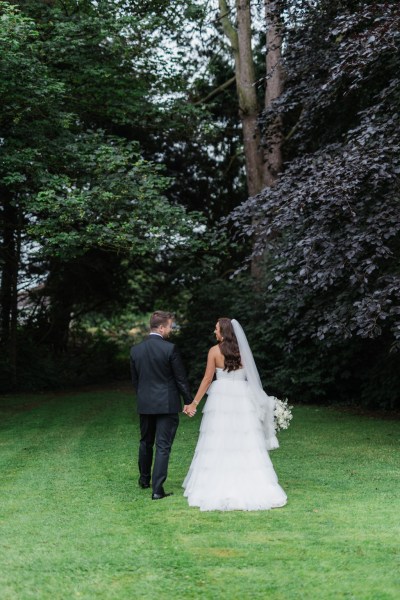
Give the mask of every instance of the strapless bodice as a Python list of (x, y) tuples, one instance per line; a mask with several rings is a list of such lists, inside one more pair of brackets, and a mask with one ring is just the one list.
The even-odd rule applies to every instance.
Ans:
[(216, 370), (216, 377), (218, 381), (221, 380), (239, 381), (243, 381), (246, 380), (246, 376), (245, 369), (243, 368), (228, 372), (228, 371), (222, 369), (217, 367)]

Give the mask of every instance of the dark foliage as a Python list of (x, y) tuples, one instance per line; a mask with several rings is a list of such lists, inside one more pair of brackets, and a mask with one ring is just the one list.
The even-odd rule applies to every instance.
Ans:
[[(129, 373), (126, 358), (119, 353), (117, 345), (108, 338), (100, 335), (91, 335), (81, 330), (72, 333), (67, 351), (60, 355), (54, 353), (51, 346), (37, 343), (37, 337), (38, 331), (24, 329), (19, 332), (19, 348), (17, 368), (19, 373), (18, 384), (18, 389), (22, 391), (36, 391), (48, 389), (60, 389), (68, 387), (75, 387), (95, 383), (101, 383), (119, 379), (128, 379)], [(9, 363), (3, 355), (0, 361), (0, 388), (3, 393), (15, 390), (11, 380)]]
[[(399, 185), (400, 163), (400, 78), (400, 7), (397, 2), (323, 2), (303, 15), (304, 25), (297, 25), (288, 32), (285, 62), (287, 74), (286, 91), (270, 112), (263, 115), (261, 122), (265, 127), (276, 112), (282, 113), (286, 131), (284, 150), (286, 161), (285, 169), (276, 186), (247, 201), (231, 215), (245, 237), (258, 233), (254, 253), (265, 254), (266, 280), (266, 312), (277, 316), (282, 358), (286, 376), (299, 381), (309, 373), (320, 379), (327, 377), (315, 390), (316, 400), (321, 393), (333, 399), (337, 395), (378, 405), (393, 406), (398, 399), (399, 379), (398, 372), (400, 341), (400, 195)], [(293, 371), (289, 367), (293, 356)]]

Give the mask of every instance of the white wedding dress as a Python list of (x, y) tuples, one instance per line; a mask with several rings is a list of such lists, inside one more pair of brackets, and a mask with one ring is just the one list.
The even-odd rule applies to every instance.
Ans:
[(216, 372), (217, 378), (208, 389), (208, 397), (203, 412), (199, 438), (191, 465), (183, 484), (184, 494), (188, 499), (189, 505), (198, 507), (203, 511), (213, 511), (244, 510), (248, 511), (263, 510), (285, 506), (288, 497), (280, 486), (266, 447), (265, 433), (253, 403), (250, 388), (243, 368), (229, 372), (217, 367)]

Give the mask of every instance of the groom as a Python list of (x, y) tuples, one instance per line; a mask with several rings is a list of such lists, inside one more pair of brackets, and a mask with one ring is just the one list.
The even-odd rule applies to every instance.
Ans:
[[(159, 500), (171, 495), (170, 493), (165, 493), (163, 485), (167, 477), (169, 457), (179, 421), (179, 413), (182, 409), (180, 395), (183, 397), (185, 406), (192, 403), (192, 397), (182, 361), (176, 346), (167, 340), (172, 330), (172, 314), (168, 312), (155, 311), (150, 318), (150, 334), (144, 341), (132, 347), (130, 353), (132, 381), (137, 394), (137, 409), (140, 417), (139, 476), (139, 484), (142, 489), (149, 488), (152, 480), (152, 500)], [(156, 446), (155, 461), (151, 474), (154, 441)]]

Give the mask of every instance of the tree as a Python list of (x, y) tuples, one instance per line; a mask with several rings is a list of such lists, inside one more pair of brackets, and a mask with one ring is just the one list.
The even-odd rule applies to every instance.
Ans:
[[(271, 108), (274, 102), (281, 95), (283, 88), (283, 74), (281, 62), (281, 49), (282, 43), (281, 20), (282, 2), (265, 1), (266, 46), (265, 51), (265, 92), (262, 105), (257, 94), (257, 83), (254, 52), (252, 46), (252, 21), (250, 0), (236, 0), (236, 14), (237, 28), (235, 28), (230, 16), (230, 8), (227, 0), (219, 0), (219, 18), (226, 36), (229, 40), (235, 64), (235, 72), (240, 118), (242, 124), (248, 194), (252, 197), (259, 193), (266, 186), (274, 186), (282, 165), (281, 146), (282, 139), (280, 115), (276, 115), (265, 129), (263, 139), (257, 122), (263, 108), (267, 110)], [(252, 273), (256, 281), (260, 278), (260, 258), (253, 254), (252, 265)], [(255, 221), (254, 236), (255, 244), (258, 236), (257, 224)]]
[(242, 124), (248, 192), (252, 197), (262, 189), (262, 156), (260, 152), (260, 138), (257, 126), (257, 120), (259, 109), (255, 85), (256, 81), (253, 54), (251, 44), (251, 25), (250, 4), (248, 0), (236, 2), (237, 16), (237, 30), (232, 24), (227, 0), (219, 0), (220, 18), (225, 34), (229, 40), (235, 64), (235, 73), (239, 107), (239, 113)]
[[(276, 118), (269, 130), (265, 132), (264, 144), (261, 143), (261, 138), (258, 126), (258, 118), (263, 107), (259, 102), (257, 95), (257, 84), (254, 52), (252, 46), (252, 28), (251, 5), (250, 0), (236, 0), (236, 29), (230, 16), (231, 10), (227, 0), (219, 0), (219, 18), (226, 36), (229, 40), (235, 64), (235, 72), (240, 118), (242, 123), (248, 192), (249, 196), (255, 196), (264, 187), (274, 185), (281, 166), (280, 144), (281, 140), (280, 127), (280, 119)], [(269, 108), (282, 92), (283, 84), (283, 75), (281, 65), (281, 53), (282, 37), (280, 29), (280, 15), (281, 7), (279, 2), (265, 2), (266, 46), (266, 66), (264, 108)]]
[(32, 20), (23, 16), (13, 7), (7, 3), (1, 1), (0, 62), (0, 94), (4, 100), (0, 115), (2, 138), (0, 149), (0, 188), (2, 199), (1, 225), (2, 229), (1, 267), (1, 341), (10, 359), (10, 374), (12, 381), (16, 382), (16, 345), (18, 277), (26, 216), (22, 208), (22, 201), (29, 192), (33, 193), (39, 189), (39, 179), (45, 164), (52, 165), (53, 131), (58, 129), (62, 137), (68, 118), (61, 106), (63, 91), (63, 85), (53, 78), (41, 58), (37, 31)]
[[(166, 25), (165, 19), (160, 17), (159, 3), (148, 3), (145, 11), (136, 3), (129, 3), (137, 11), (130, 15), (114, 2), (43, 2), (22, 2), (23, 13), (8, 2), (1, 2), (1, 91), (6, 100), (0, 111), (2, 134), (0, 175), (3, 201), (2, 222), (2, 343), (8, 357), (14, 383), (16, 379), (16, 343), (18, 279), (22, 268), (39, 271), (47, 282), (43, 292), (52, 302), (41, 304), (51, 320), (40, 339), (50, 339), (57, 349), (65, 348), (71, 315), (86, 302), (87, 307), (94, 307), (89, 286), (71, 285), (73, 272), (80, 273), (80, 281), (96, 281), (92, 266), (101, 257), (105, 265), (112, 263), (105, 258), (112, 253), (114, 270), (127, 269), (123, 257), (131, 257), (133, 274), (142, 259), (147, 268), (150, 255), (155, 272), (162, 256), (173, 253), (172, 246), (197, 249), (197, 238), (193, 230), (198, 223), (197, 215), (189, 216), (183, 207), (169, 202), (164, 194), (167, 181), (160, 165), (145, 159), (135, 136), (146, 139), (155, 131), (165, 108), (149, 100), (159, 84), (162, 91), (176, 84), (171, 72), (161, 71), (153, 52)], [(19, 254), (22, 246), (28, 264), (22, 265)], [(85, 298), (82, 289), (90, 291)]]
[[(41, 244), (41, 256), (49, 260), (50, 276), (45, 291), (52, 299), (52, 323), (53, 339), (56, 347), (65, 348), (74, 305), (82, 302), (85, 296), (70, 284), (68, 272), (81, 270), (86, 264), (86, 276), (90, 278), (91, 270), (87, 262), (87, 256), (106, 252), (128, 257), (135, 261), (150, 255), (161, 260), (162, 256), (180, 246), (185, 246), (191, 252), (196, 251), (197, 243), (194, 231), (200, 224), (200, 215), (188, 214), (182, 206), (170, 204), (163, 194), (169, 180), (163, 176), (161, 166), (144, 161), (141, 157), (138, 145), (102, 135), (89, 133), (66, 148), (66, 154), (69, 158), (68, 174), (49, 176), (45, 190), (27, 202), (27, 207), (34, 217), (28, 229), (31, 239)], [(97, 291), (97, 303), (103, 295)], [(66, 281), (62, 278), (61, 273), (65, 273)]]
[[(265, 1), (266, 47), (266, 73), (265, 100), (264, 111), (272, 110), (275, 101), (279, 100), (284, 90), (284, 74), (282, 60), (283, 26), (282, 19), (283, 3), (276, 0), (271, 1)], [(276, 114), (274, 119), (267, 125), (264, 121), (263, 147), (264, 145), (264, 171), (263, 182), (264, 186), (271, 187), (275, 185), (278, 176), (282, 168), (282, 120), (280, 115)]]
[[(393, 2), (321, 2), (317, 8), (309, 8), (302, 16), (302, 22), (292, 29), (284, 59), (287, 78), (284, 94), (264, 116), (266, 124), (275, 118), (282, 118), (286, 140), (283, 149), (288, 164), (274, 188), (265, 188), (257, 200), (246, 201), (233, 215), (237, 222), (248, 219), (243, 231), (246, 236), (254, 231), (254, 219), (263, 233), (258, 239), (257, 252), (270, 252), (266, 264), (266, 312), (280, 319), (281, 335), (287, 338), (281, 347), (287, 355), (307, 356), (308, 368), (317, 368), (318, 354), (326, 356), (325, 371), (335, 362), (339, 369), (331, 381), (343, 388), (336, 378), (348, 369), (348, 364), (356, 365), (350, 380), (359, 389), (365, 402), (392, 406), (398, 399), (395, 362), (400, 340), (400, 275), (398, 262), (400, 221), (398, 208), (399, 136), (398, 108), (400, 103), (400, 83), (398, 77), (400, 54), (398, 31), (400, 20), (399, 6)], [(384, 373), (390, 383), (383, 387), (371, 379), (381, 382)]]

